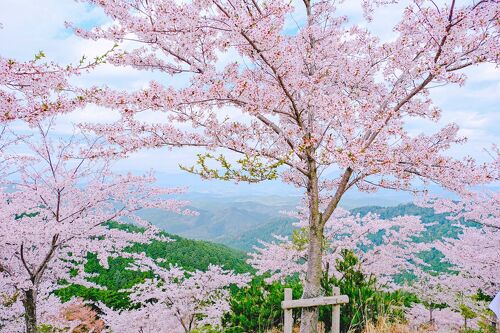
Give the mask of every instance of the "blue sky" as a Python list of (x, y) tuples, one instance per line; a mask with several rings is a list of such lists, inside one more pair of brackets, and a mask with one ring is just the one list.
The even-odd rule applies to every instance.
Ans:
[[(75, 63), (83, 55), (90, 57), (102, 54), (112, 45), (107, 42), (93, 42), (80, 39), (64, 28), (64, 21), (70, 21), (81, 27), (89, 27), (104, 23), (108, 20), (99, 9), (73, 0), (0, 0), (0, 22), (4, 26), (0, 31), (0, 55), (24, 60), (31, 59), (39, 50), (43, 50), (49, 59), (62, 63)], [(462, 128), (460, 133), (470, 138), (467, 143), (450, 151), (455, 156), (470, 155), (481, 161), (489, 158), (483, 150), (500, 141), (500, 114), (498, 109), (500, 104), (500, 71), (491, 64), (470, 69), (467, 73), (470, 78), (464, 87), (451, 86), (433, 89), (432, 95), (436, 104), (444, 110), (442, 120), (437, 124), (416, 120), (408, 123), (408, 130), (415, 134), (420, 133), (424, 127), (427, 132), (434, 130), (447, 123), (455, 122)], [(183, 182), (197, 191), (244, 191), (283, 194), (296, 193), (293, 189), (278, 183), (236, 187), (232, 185), (202, 182), (195, 177), (179, 175), (178, 163), (189, 164), (194, 160), (194, 150), (166, 151), (150, 150), (140, 152), (121, 162), (116, 165), (116, 171), (144, 172), (152, 168), (156, 170), (163, 184)], [(111, 66), (105, 66), (96, 72), (78, 79), (83, 84), (98, 82), (116, 87), (132, 89), (145, 86), (150, 79), (159, 79), (165, 82), (163, 78), (130, 69), (117, 69)], [(379, 11), (380, 16), (368, 28), (385, 40), (394, 35), (391, 28), (401, 14), (401, 5)], [(60, 121), (59, 130), (64, 133), (70, 130), (72, 122), (116, 119), (116, 115), (110, 112), (94, 112), (97, 110), (85, 110), (63, 117)], [(354, 21), (358, 20), (360, 16), (359, 0), (347, 0), (340, 11)], [(300, 12), (294, 19), (300, 21), (301, 17)], [(19, 123), (19, 131), (23, 128)]]

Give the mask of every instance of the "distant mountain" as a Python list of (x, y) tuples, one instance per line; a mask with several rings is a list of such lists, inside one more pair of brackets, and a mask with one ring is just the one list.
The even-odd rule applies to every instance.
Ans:
[[(273, 240), (273, 234), (287, 236), (292, 234), (294, 219), (285, 216), (280, 212), (294, 210), (299, 202), (298, 197), (262, 196), (238, 196), (232, 197), (201, 194), (192, 194), (187, 198), (191, 200), (191, 209), (199, 212), (198, 216), (185, 216), (154, 210), (146, 210), (141, 213), (142, 217), (170, 233), (174, 233), (187, 238), (207, 240), (219, 243), (248, 252), (252, 251), (253, 247), (259, 244), (258, 240), (269, 241)], [(367, 206), (354, 208), (343, 205), (354, 213), (364, 215), (370, 212), (377, 213), (383, 218), (390, 218), (402, 215), (419, 215), (424, 223), (438, 222), (429, 226), (420, 238), (421, 241), (429, 241), (443, 237), (456, 237), (459, 228), (451, 226), (445, 214), (435, 214), (432, 209), (419, 207), (410, 203), (390, 207), (376, 206)]]
[[(356, 208), (351, 210), (352, 213), (357, 214), (364, 215), (370, 212), (378, 214), (383, 219), (388, 219), (404, 215), (419, 216), (423, 224), (427, 224), (426, 229), (422, 234), (416, 237), (416, 241), (425, 243), (444, 238), (455, 238), (459, 235), (461, 228), (451, 223), (447, 217), (447, 214), (436, 214), (433, 209), (420, 207), (410, 203), (409, 203), (391, 207), (369, 206)], [(461, 222), (472, 227), (476, 224), (472, 222)]]
[(267, 223), (260, 225), (253, 229), (237, 235), (223, 236), (216, 238), (217, 243), (218, 242), (234, 248), (240, 249), (246, 252), (252, 252), (255, 246), (259, 246), (259, 240), (269, 242), (276, 239), (272, 235), (290, 236), (292, 233), (294, 220), (286, 217), (279, 218), (274, 218)]
[(209, 240), (247, 251), (251, 250), (253, 245), (257, 244), (257, 239), (271, 240), (269, 236), (274, 232), (285, 233), (290, 229), (294, 220), (285, 216), (280, 212), (294, 210), (298, 203), (298, 197), (281, 197), (277, 196), (255, 197), (231, 197), (205, 196), (196, 195), (187, 198), (192, 202), (189, 208), (198, 212), (199, 216), (184, 216), (152, 209), (142, 211), (139, 215), (167, 232), (193, 239)]

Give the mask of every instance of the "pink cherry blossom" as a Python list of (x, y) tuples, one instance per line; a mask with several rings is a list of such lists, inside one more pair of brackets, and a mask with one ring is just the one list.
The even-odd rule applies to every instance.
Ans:
[(95, 67), (103, 59), (98, 59), (90, 63), (81, 62), (78, 66), (69, 65), (65, 67), (52, 62), (41, 62), (44, 56), (41, 51), (34, 60), (22, 62), (9, 58), (0, 55), (0, 123), (7, 122), (18, 119), (33, 123), (40, 119), (56, 114), (67, 113), (85, 105), (84, 97), (79, 89), (70, 85), (69, 81), (71, 77), (78, 75)]
[[(426, 247), (414, 242), (413, 238), (426, 229), (418, 217), (410, 216), (403, 216), (391, 219), (381, 219), (378, 215), (370, 213), (362, 217), (358, 215), (353, 215), (344, 209), (338, 208), (335, 212), (333, 217), (325, 226), (325, 240), (326, 248), (323, 255), (323, 269), (330, 268), (329, 274), (339, 277), (340, 273), (335, 270), (336, 260), (340, 258), (340, 254), (343, 249), (354, 250), (360, 260), (362, 269), (368, 274), (374, 274), (379, 278), (379, 282), (386, 286), (391, 285), (393, 276), (406, 269), (413, 269), (413, 264), (409, 264), (409, 259), (413, 259), (416, 253)], [(307, 268), (307, 245), (294, 242), (287, 237), (275, 236), (280, 242), (261, 242), (262, 247), (256, 247), (254, 253), (250, 253), (250, 262), (259, 274), (272, 273), (270, 280), (282, 279), (298, 273), (304, 278)], [(380, 243), (373, 242), (369, 237), (382, 231), (383, 235)], [(301, 220), (297, 227), (308, 228), (307, 220)]]
[[(75, 27), (75, 32), (85, 38), (112, 40), (124, 46), (108, 58), (111, 63), (164, 74), (164, 78), (183, 78), (186, 84), (176, 87), (152, 81), (148, 88), (131, 91), (117, 91), (104, 87), (89, 90), (88, 101), (121, 111), (122, 119), (114, 125), (86, 125), (97, 133), (105, 135), (118, 151), (130, 152), (147, 147), (172, 147), (193, 146), (239, 153), (261, 160), (264, 165), (285, 164), (279, 171), (281, 179), (303, 189), (307, 194), (309, 238), (307, 253), (308, 259), (303, 298), (316, 297), (320, 292), (323, 231), (345, 193), (352, 188), (372, 193), (380, 188), (415, 191), (418, 183), (436, 183), (461, 195), (468, 193), (472, 187), (495, 180), (488, 165), (476, 163), (472, 158), (456, 159), (445, 154), (450, 146), (464, 142), (455, 124), (446, 125), (435, 133), (412, 135), (405, 130), (405, 122), (414, 117), (436, 122), (442, 113), (433, 103), (428, 90), (435, 85), (463, 84), (466, 79), (462, 69), (488, 62), (498, 63), (498, 1), (484, 0), (461, 5), (451, 0), (439, 5), (430, 0), (411, 0), (403, 10), (401, 21), (394, 28), (395, 38), (384, 42), (361, 25), (348, 24), (335, 10), (344, 4), (331, 1), (312, 1), (196, 0), (179, 2), (174, 0), (86, 0), (101, 8), (114, 22), (90, 31)], [(303, 309), (301, 333), (308, 333), (316, 326), (316, 311)], [(385, 6), (399, 1), (366, 0), (364, 4), (365, 16), (373, 15), (373, 6)], [(164, 122), (152, 123), (141, 120), (138, 116), (145, 111), (160, 113), (164, 118)], [(293, 21), (296, 28), (289, 28), (290, 16), (298, 11), (306, 19)], [(235, 171), (235, 181), (241, 179)], [(203, 174), (208, 178), (216, 173)]]
[(103, 319), (113, 332), (126, 332), (135, 333), (144, 332), (173, 333), (190, 332), (195, 329), (209, 325), (214, 328), (220, 327), (223, 314), (230, 310), (229, 301), (229, 292), (228, 287), (233, 284), (239, 287), (244, 287), (250, 278), (248, 274), (238, 275), (219, 266), (210, 265), (206, 271), (187, 272), (179, 267), (173, 266), (166, 268), (160, 267), (154, 260), (144, 258), (142, 265), (154, 271), (156, 278), (132, 287), (131, 301), (141, 305), (140, 309), (117, 311), (102, 305), (104, 313)]
[[(15, 316), (6, 322), (19, 319), (19, 310), (22, 303), (26, 332), (35, 333), (38, 318), (52, 307), (49, 301), (44, 309), (41, 303), (57, 286), (57, 280), (62, 279), (88, 285), (83, 269), (88, 252), (96, 253), (102, 265), (106, 268), (108, 256), (124, 256), (122, 249), (134, 243), (146, 243), (154, 239), (164, 239), (159, 230), (134, 214), (139, 210), (146, 208), (156, 208), (182, 213), (192, 213), (182, 208), (187, 203), (166, 197), (181, 193), (182, 189), (160, 189), (152, 185), (155, 180), (152, 175), (136, 176), (131, 174), (115, 175), (110, 172), (110, 160), (95, 160), (88, 157), (89, 148), (99, 145), (95, 138), (86, 143), (85, 137), (76, 135), (64, 140), (54, 141), (50, 136), (51, 123), (46, 127), (39, 123), (37, 135), (20, 138), (19, 144), (24, 148), (9, 161), (11, 167), (16, 169), (16, 175), (1, 179), (0, 203), (0, 292), (14, 302), (7, 308), (0, 302), (0, 326), (4, 324), (7, 316)], [(144, 227), (144, 232), (129, 232), (124, 230), (107, 228), (106, 222), (113, 220), (122, 223), (131, 220), (138, 225)], [(68, 272), (76, 268), (79, 274), (71, 279)]]

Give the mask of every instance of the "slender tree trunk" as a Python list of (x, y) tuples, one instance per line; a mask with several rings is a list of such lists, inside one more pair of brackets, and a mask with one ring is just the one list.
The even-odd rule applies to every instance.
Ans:
[(36, 303), (36, 292), (34, 289), (30, 289), (24, 292), (24, 297), (23, 304), (25, 312), (24, 317), (25, 317), (26, 333), (37, 333), (37, 326)]
[[(324, 224), (319, 209), (319, 192), (316, 166), (314, 161), (311, 158), (308, 162), (310, 171), (308, 188), (309, 206), (310, 215), (309, 220), (309, 233), (307, 270), (302, 298), (312, 298), (320, 296), (321, 290), (322, 262), (322, 256), (323, 234)], [(318, 321), (318, 307), (303, 308), (301, 314), (301, 318), (300, 333), (316, 333)]]
[[(319, 230), (310, 229), (309, 237), (307, 271), (302, 298), (312, 298), (320, 296), (321, 292), (321, 286), (320, 282), (322, 274), (322, 252), (323, 232), (323, 228), (319, 228)], [(300, 333), (317, 333), (318, 315), (318, 307), (313, 307), (311, 308), (303, 308), (301, 315), (301, 320)]]
[[(324, 218), (320, 210), (319, 183), (316, 162), (314, 158), (315, 153), (314, 148), (311, 146), (306, 149), (308, 172), (308, 178), (307, 191), (309, 203), (309, 229), (307, 261), (307, 269), (302, 298), (304, 299), (317, 297), (321, 295), (322, 259), (323, 252), (324, 228), (326, 221), (329, 217)], [(317, 307), (302, 308), (301, 316), (300, 333), (317, 333), (318, 329), (318, 316), (319, 312)], [(311, 139), (310, 134), (305, 137)]]
[(432, 306), (429, 310), (429, 315), (430, 313), (429, 320), (430, 324), (433, 324), (433, 311)]

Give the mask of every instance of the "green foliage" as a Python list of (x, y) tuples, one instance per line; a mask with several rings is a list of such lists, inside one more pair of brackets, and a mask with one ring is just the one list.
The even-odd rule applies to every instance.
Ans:
[(477, 317), (477, 315), (470, 307), (465, 304), (460, 304), (459, 307), (460, 314), (461, 314), (463, 318), (467, 320), (469, 319), (473, 319)]
[(0, 294), (0, 305), (1, 305), (7, 308), (11, 306), (16, 303), (20, 295), (20, 293), (19, 291), (15, 291), (12, 295), (5, 293)]
[[(84, 54), (80, 59), (77, 68), (81, 68), (95, 66), (97, 65), (106, 63), (108, 56), (114, 53), (116, 54), (116, 51), (119, 46), (116, 42), (111, 49), (107, 50), (104, 54), (94, 57), (93, 61), (87, 61), (87, 58)], [(71, 69), (71, 65), (67, 65), (67, 69)]]
[(66, 330), (64, 329), (60, 329), (48, 324), (40, 324), (42, 325), (38, 325), (36, 329), (37, 333), (56, 333), (63, 332)]
[(16, 220), (26, 217), (35, 217), (40, 213), (36, 212), (28, 213), (25, 212), (15, 216), (15, 220)]
[(46, 57), (46, 56), (43, 51), (40, 50), (39, 53), (34, 56), (35, 60), (36, 61)]
[(206, 270), (210, 264), (220, 265), (227, 269), (231, 269), (239, 273), (243, 273), (252, 271), (251, 266), (246, 263), (246, 254), (240, 251), (218, 244), (205, 241), (201, 241), (191, 240), (172, 235), (166, 235), (176, 241), (172, 242), (162, 242), (154, 240), (149, 244), (136, 244), (128, 250), (135, 253), (143, 252), (148, 256), (154, 259), (160, 258), (164, 258), (168, 263), (177, 264), (188, 270)]
[(75, 284), (69, 285), (57, 290), (55, 293), (62, 301), (67, 301), (73, 297), (80, 297), (86, 300), (90, 300), (95, 302), (100, 301), (113, 308), (129, 308), (131, 304), (127, 293), (121, 290), (130, 288), (134, 285), (142, 282), (147, 278), (153, 277), (150, 272), (142, 272), (129, 269), (131, 261), (133, 260), (121, 257), (108, 259), (109, 268), (107, 269), (101, 266), (95, 254), (89, 254), (87, 263), (85, 266), (85, 272), (90, 273), (97, 273), (98, 275), (88, 280), (106, 288), (104, 289), (90, 288)]
[(492, 325), (492, 319), (495, 315), (494, 314), (491, 310), (487, 309), (485, 309), (479, 314), (480, 318), (478, 322), (479, 332), (477, 333), (495, 333), (497, 332), (495, 326)]
[[(155, 259), (161, 258), (166, 260), (166, 264), (176, 264), (189, 271), (200, 270), (206, 270), (210, 264), (223, 266), (224, 268), (233, 270), (238, 273), (252, 272), (253, 270), (250, 265), (246, 263), (247, 256), (244, 252), (230, 248), (224, 245), (219, 244), (206, 241), (193, 240), (162, 232), (162, 235), (167, 237), (173, 241), (170, 242), (153, 240), (148, 244), (136, 244), (124, 250), (130, 253), (144, 253), (149, 257)], [(142, 232), (142, 228), (129, 224), (121, 224), (114, 222), (109, 222), (109, 227), (124, 230), (131, 232)]]
[[(242, 252), (231, 249), (223, 245), (202, 241), (190, 240), (173, 235), (163, 234), (175, 241), (169, 242), (155, 240), (148, 244), (136, 244), (126, 249), (125, 252), (136, 253), (144, 253), (153, 259), (164, 258), (166, 261), (165, 265), (176, 264), (187, 270), (206, 270), (210, 264), (220, 265), (239, 273), (252, 272), (252, 267), (246, 263), (246, 255)], [(73, 297), (78, 297), (95, 302), (99, 301), (113, 308), (128, 308), (132, 306), (128, 297), (128, 293), (123, 291), (153, 276), (151, 272), (142, 272), (129, 269), (133, 259), (120, 257), (114, 258), (108, 258), (108, 269), (101, 266), (95, 254), (90, 253), (87, 258), (87, 262), (84, 268), (86, 273), (94, 273), (98, 275), (88, 280), (106, 288), (104, 289), (90, 288), (79, 285), (69, 285), (61, 281), (62, 287), (54, 293), (65, 302)], [(141, 232), (142, 228), (132, 225), (124, 225), (113, 222), (109, 222), (109, 228), (118, 228), (132, 232)]]
[[(297, 278), (292, 279), (285, 284), (279, 282), (265, 283), (265, 277), (259, 276), (253, 279), (247, 288), (232, 290), (231, 312), (226, 315), (223, 321), (224, 326), (226, 327), (225, 332), (232, 333), (255, 332), (264, 332), (274, 327), (281, 326), (283, 311), (281, 307), (281, 302), (284, 298), (284, 288), (293, 288), (293, 299), (301, 298), (302, 290), (302, 286)], [(297, 309), (296, 316), (299, 313)]]
[[(325, 295), (332, 295), (333, 286), (339, 287), (341, 294), (349, 296), (349, 303), (341, 307), (341, 332), (360, 332), (367, 322), (374, 322), (382, 315), (389, 320), (395, 322), (404, 320), (404, 309), (411, 306), (418, 300), (414, 295), (398, 291), (388, 292), (377, 287), (377, 282), (374, 276), (364, 274), (361, 270), (360, 263), (353, 251), (343, 251), (341, 260), (337, 260), (336, 267), (341, 274), (340, 278), (324, 276), (321, 282)], [(278, 282), (267, 284), (264, 277), (255, 277), (247, 288), (233, 292), (231, 303), (231, 312), (223, 319), (227, 332), (235, 333), (250, 332), (264, 332), (270, 328), (280, 327), (283, 314), (281, 307), (281, 302), (284, 298), (284, 288), (293, 288), (293, 299), (301, 298), (302, 286), (297, 278), (289, 280), (285, 285)], [(331, 306), (324, 306), (319, 308), (320, 320), (324, 322), (327, 330), (331, 328)], [(293, 316), (297, 319), (300, 313), (300, 309), (296, 309)]]
[[(284, 161), (279, 161), (274, 163), (266, 164), (263, 162), (259, 156), (254, 156), (244, 155), (244, 157), (235, 162), (239, 165), (235, 169), (222, 154), (216, 157), (208, 153), (204, 154), (198, 154), (198, 159), (196, 163), (200, 169), (196, 169), (195, 166), (188, 167), (180, 165), (181, 169), (188, 172), (199, 175), (204, 179), (217, 179), (226, 181), (230, 180), (241, 181), (252, 183), (260, 182), (266, 180), (272, 180), (277, 179), (278, 173), (278, 168), (284, 164)], [(211, 160), (219, 164), (221, 169), (215, 169), (208, 166), (207, 161), (209, 161)]]
[(483, 305), (479, 311), (480, 312), (476, 312), (469, 307), (464, 304), (459, 305), (459, 310), (463, 317), (468, 320), (471, 319), (478, 318), (477, 322), (478, 328), (477, 330), (467, 328), (462, 331), (469, 333), (493, 333), (497, 332), (495, 327), (492, 324), (492, 320), (495, 316), (495, 313), (485, 306), (492, 301), (493, 297), (485, 294), (480, 288), (475, 295), (469, 296), (473, 301)]
[[(341, 306), (341, 332), (361, 332), (362, 328), (369, 322), (375, 323), (380, 316), (382, 316), (390, 321), (395, 322), (403, 321), (405, 308), (411, 307), (413, 303), (417, 302), (417, 298), (411, 294), (399, 291), (388, 292), (378, 287), (376, 278), (372, 275), (367, 275), (362, 272), (360, 263), (353, 251), (343, 249), (341, 258), (336, 261), (336, 268), (341, 274), (340, 278), (324, 276), (322, 280), (322, 286), (325, 291), (326, 295), (332, 295), (332, 288), (335, 286), (340, 288), (340, 293), (349, 297), (349, 303)], [(331, 327), (331, 307), (320, 308), (320, 319), (325, 323), (327, 328)]]
[(478, 289), (477, 294), (473, 296), (473, 299), (476, 301), (480, 301), (489, 303), (490, 302), (493, 300), (493, 297), (487, 294), (486, 295), (482, 289)]
[(422, 251), (416, 255), (425, 262), (429, 266), (422, 266), (423, 270), (428, 272), (432, 274), (446, 273), (451, 274), (458, 274), (458, 271), (452, 269), (454, 266), (447, 261), (445, 256), (441, 252), (434, 248), (427, 251)]
[(292, 233), (291, 240), (293, 244), (298, 251), (303, 250), (307, 248), (309, 236), (308, 229), (304, 228), (300, 228), (299, 229), (295, 229)]
[(190, 333), (221, 333), (221, 331), (212, 327), (207, 325), (208, 326), (206, 326), (202, 328), (196, 328), (190, 331)]
[(424, 305), (425, 308), (429, 310), (441, 310), (446, 308), (449, 306), (445, 303), (437, 303), (433, 302), (421, 301), (421, 304)]

